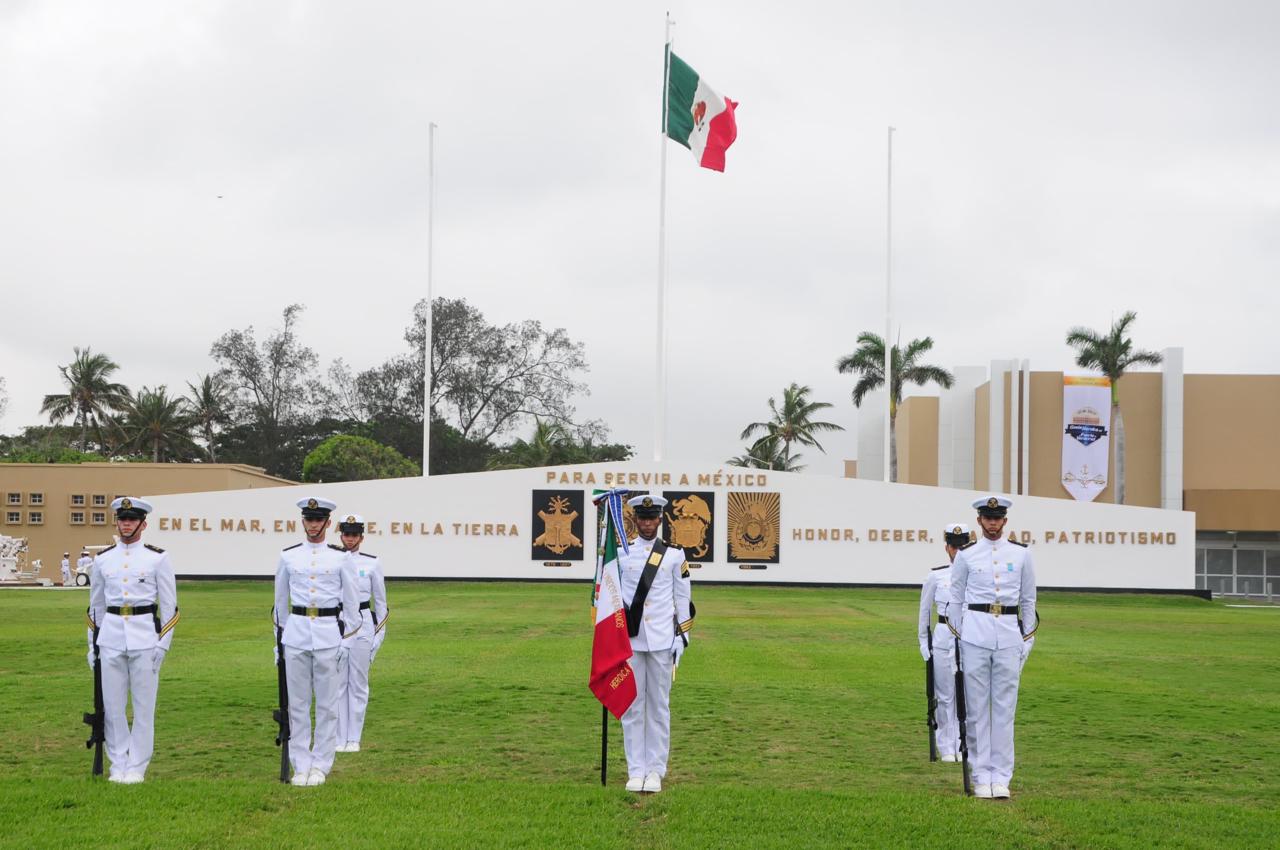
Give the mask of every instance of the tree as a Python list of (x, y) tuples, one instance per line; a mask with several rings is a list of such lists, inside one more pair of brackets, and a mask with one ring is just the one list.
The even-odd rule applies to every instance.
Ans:
[[(530, 417), (572, 427), (574, 411), (569, 399), (576, 393), (588, 393), (586, 385), (575, 380), (574, 373), (588, 369), (582, 344), (572, 341), (563, 328), (547, 330), (535, 319), (498, 327), (487, 322), (482, 313), (463, 299), (436, 298), (432, 303), (431, 412), (455, 427), (466, 438), (487, 441), (508, 432)], [(406, 401), (422, 408), (426, 302), (421, 300), (414, 308), (414, 323), (404, 333), (412, 352), (400, 364), (408, 367), (408, 375), (396, 370), (396, 379), (406, 385)]]
[(76, 448), (78, 434), (75, 428), (64, 426), (25, 426), (17, 436), (0, 436), (0, 462), (17, 463), (75, 463), (108, 461), (108, 457), (95, 453), (85, 453)]
[(349, 435), (339, 435), (327, 439), (307, 455), (302, 466), (302, 480), (308, 482), (326, 482), (349, 481), (417, 476), (421, 475), (421, 468), (390, 447), (382, 445), (366, 438)]
[(1136, 312), (1128, 311), (1112, 324), (1109, 332), (1104, 335), (1080, 326), (1071, 328), (1067, 333), (1066, 343), (1077, 350), (1076, 362), (1078, 366), (1099, 370), (1111, 380), (1111, 408), (1116, 504), (1123, 504), (1125, 500), (1125, 435), (1118, 394), (1118, 382), (1129, 367), (1135, 365), (1160, 365), (1163, 355), (1153, 351), (1133, 350), (1131, 339), (1126, 336), (1130, 326), (1136, 319)]
[[(919, 358), (934, 346), (931, 336), (911, 341), (903, 352), (897, 344), (891, 348), (890, 437), (890, 480), (897, 481), (896, 418), (902, 399), (902, 390), (906, 384), (924, 385), (933, 381), (947, 390), (954, 385), (954, 375), (943, 368), (918, 362)], [(851, 354), (838, 358), (837, 371), (842, 374), (854, 373), (860, 376), (852, 392), (852, 401), (858, 408), (868, 393), (884, 385), (884, 340), (873, 332), (862, 332), (857, 338), (858, 348)]]
[(735, 466), (782, 471), (799, 472), (806, 467), (800, 462), (802, 454), (786, 455), (779, 444), (779, 440), (766, 434), (765, 436), (746, 448), (744, 454), (728, 459), (727, 464)]
[(256, 340), (253, 327), (226, 332), (212, 344), (210, 353), (223, 368), (219, 373), (234, 395), (234, 413), (237, 425), (249, 425), (239, 435), (247, 440), (244, 446), (250, 459), (273, 474), (294, 475), (297, 469), (284, 467), (281, 447), (289, 429), (302, 424), (308, 411), (308, 376), (318, 363), (315, 353), (298, 340), (295, 329), (302, 305), (294, 304), (284, 308), (282, 327), (260, 343)]
[(152, 462), (158, 463), (174, 455), (189, 454), (195, 448), (190, 436), (192, 422), (186, 411), (185, 401), (181, 397), (169, 396), (166, 387), (162, 385), (154, 390), (144, 386), (128, 404), (123, 421), (123, 430), (126, 436), (126, 445), (150, 453)]
[(60, 366), (59, 370), (67, 391), (63, 393), (45, 395), (40, 412), (48, 415), (51, 423), (56, 424), (69, 417), (73, 417), (80, 429), (80, 451), (87, 451), (89, 430), (93, 430), (101, 447), (105, 442), (102, 426), (115, 427), (114, 414), (126, 409), (130, 396), (128, 388), (122, 384), (111, 381), (111, 377), (120, 367), (106, 355), (92, 353), (91, 349), (74, 347), (74, 360), (66, 366)]
[(791, 443), (817, 448), (825, 453), (815, 435), (820, 432), (844, 431), (843, 427), (834, 423), (813, 420), (813, 416), (821, 410), (833, 407), (830, 403), (810, 401), (808, 397), (812, 389), (807, 386), (800, 386), (794, 382), (784, 389), (782, 404), (779, 408), (774, 398), (769, 398), (768, 404), (772, 417), (768, 421), (751, 423), (740, 433), (740, 439), (747, 439), (757, 432), (763, 432), (763, 436), (756, 442), (767, 440), (779, 445), (784, 468), (791, 468)]
[(192, 426), (199, 429), (204, 439), (209, 460), (216, 463), (217, 459), (214, 430), (215, 426), (224, 426), (230, 423), (233, 400), (229, 389), (223, 377), (216, 374), (206, 374), (198, 379), (196, 384), (188, 383), (189, 394), (185, 399)]
[(529, 440), (519, 439), (495, 453), (487, 461), (486, 468), (493, 470), (565, 465), (571, 464), (626, 460), (632, 456), (631, 447), (617, 444), (596, 445), (591, 435), (576, 435), (559, 423), (536, 420), (534, 430)]

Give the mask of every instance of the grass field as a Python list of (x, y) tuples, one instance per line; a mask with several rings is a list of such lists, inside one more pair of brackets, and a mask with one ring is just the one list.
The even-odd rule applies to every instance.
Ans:
[(373, 691), (363, 753), (341, 755), (325, 787), (280, 786), (271, 712), (276, 694), (269, 621), (270, 585), (265, 582), (180, 584), (181, 621), (160, 684), (156, 754), (145, 785), (119, 786), (92, 780), (81, 713), (91, 708), (91, 677), (84, 662), (83, 591), (0, 591), (0, 847), (493, 847), (744, 848), (851, 847), (1248, 848), (1280, 845), (1280, 609), (1236, 609), (1191, 598), (1042, 593), (1043, 626), (1022, 680), (1012, 802), (965, 799), (957, 765), (928, 764), (921, 663), (914, 636), (917, 595), (907, 591), (697, 587), (698, 626), (673, 691), (672, 756), (666, 791), (642, 799), (626, 792), (619, 726), (612, 722), (609, 788), (598, 785), (600, 708), (586, 688), (590, 636), (587, 587), (578, 585), (392, 583), (390, 634), (373, 671)]

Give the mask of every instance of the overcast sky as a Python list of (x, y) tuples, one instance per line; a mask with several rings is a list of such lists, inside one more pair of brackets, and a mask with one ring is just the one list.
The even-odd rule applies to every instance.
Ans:
[(211, 368), (209, 344), (227, 328), (275, 326), (286, 303), (307, 303), (300, 334), (323, 357), (366, 369), (405, 349), (401, 334), (427, 284), (428, 122), (437, 129), (436, 295), (466, 298), (496, 323), (536, 318), (586, 343), (593, 394), (578, 403), (582, 418), (601, 418), (644, 459), (651, 457), (663, 12), (675, 17), (675, 50), (721, 93), (738, 101), (738, 133), (724, 175), (698, 168), (688, 151), (668, 142), (670, 368), (668, 458), (714, 465), (743, 450), (737, 434), (791, 381), (808, 384), (849, 432), (824, 439), (828, 455), (805, 452), (812, 471), (836, 474), (856, 449), (852, 380), (833, 369), (861, 329), (884, 332), (886, 127), (894, 125), (894, 334), (935, 339), (931, 362), (948, 367), (1027, 357), (1035, 369), (1072, 370), (1064, 331), (1076, 323), (1101, 329), (1126, 309), (1138, 311), (1134, 340), (1143, 348), (1184, 347), (1187, 372), (1280, 372), (1280, 4), (1273, 2), (711, 2), (375, 3), (8, 0), (0, 6), (0, 369), (11, 399), (0, 433), (39, 422), (38, 407), (77, 344), (106, 352), (120, 364), (123, 383), (178, 388)]

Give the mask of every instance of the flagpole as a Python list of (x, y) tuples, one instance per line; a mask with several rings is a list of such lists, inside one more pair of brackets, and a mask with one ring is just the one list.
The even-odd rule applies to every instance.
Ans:
[(658, 272), (656, 332), (656, 396), (655, 411), (654, 462), (663, 461), (665, 445), (666, 415), (666, 390), (667, 370), (666, 365), (667, 343), (665, 323), (666, 258), (665, 217), (667, 178), (667, 149), (670, 66), (672, 39), (671, 33), (673, 22), (668, 11), (665, 18), (663, 101), (663, 126), (660, 140), (661, 146)]
[(886, 285), (884, 355), (883, 372), (887, 398), (885, 410), (883, 479), (886, 483), (891, 481), (892, 416), (893, 394), (891, 353), (892, 349), (891, 337), (892, 289), (892, 160), (894, 127), (890, 126), (888, 130), (887, 189), (886, 241)]
[(425, 318), (424, 363), (423, 455), (422, 470), (423, 477), (429, 476), (430, 454), (430, 428), (431, 362), (433, 311), (433, 262), (434, 258), (433, 237), (435, 214), (434, 139), (437, 124), (430, 121), (428, 143), (428, 173), (429, 185), (427, 241), (427, 306)]

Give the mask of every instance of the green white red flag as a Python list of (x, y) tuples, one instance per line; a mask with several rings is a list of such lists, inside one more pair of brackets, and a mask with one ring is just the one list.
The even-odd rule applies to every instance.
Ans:
[(737, 132), (735, 114), (737, 103), (716, 93), (701, 77), (698, 73), (671, 51), (668, 44), (666, 54), (669, 61), (665, 102), (667, 113), (664, 117), (664, 128), (668, 137), (691, 150), (701, 167), (723, 172), (725, 167), (725, 151), (735, 141)]
[(626, 491), (616, 490), (599, 495), (596, 500), (597, 510), (600, 517), (597, 556), (596, 576), (593, 591), (593, 612), (594, 630), (589, 687), (602, 704), (619, 720), (634, 701), (637, 693), (634, 674), (628, 662), (633, 653), (628, 632), (618, 564), (618, 544), (627, 545), (620, 535), (622, 524), (622, 497)]

